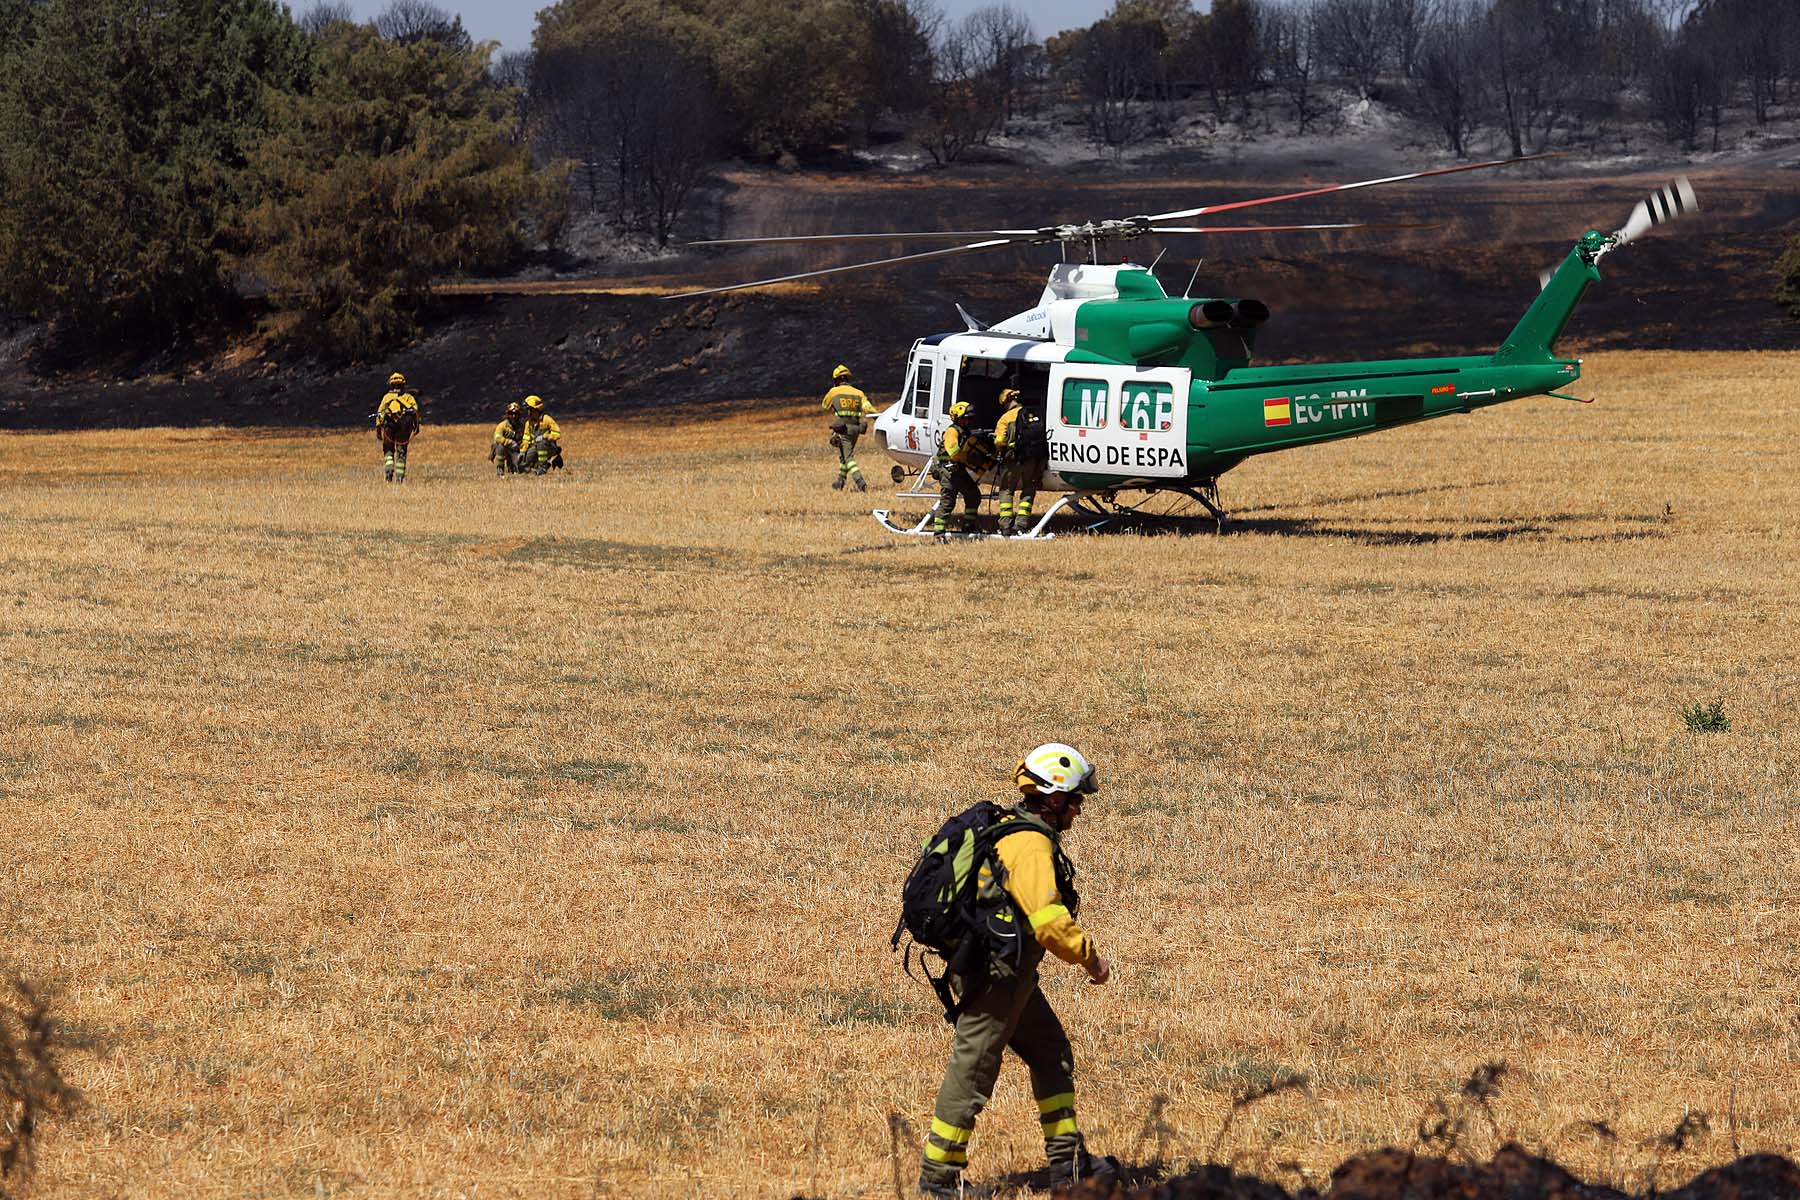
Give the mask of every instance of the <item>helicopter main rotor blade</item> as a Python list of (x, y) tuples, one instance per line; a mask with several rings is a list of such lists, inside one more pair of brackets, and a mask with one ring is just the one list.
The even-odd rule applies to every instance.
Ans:
[(1313, 224), (1218, 226), (1197, 227), (1185, 226), (1151, 226), (1144, 229), (1144, 234), (1212, 234), (1242, 232), (1265, 232), (1311, 230), (1331, 230), (1365, 228), (1363, 223), (1317, 223)]
[(687, 246), (728, 246), (906, 240), (949, 240), (992, 239), (1025, 240), (1043, 238), (1045, 234), (1038, 230), (979, 230), (975, 231), (952, 231), (832, 234), (716, 239), (687, 242)]
[(1440, 175), (1511, 165), (1561, 156), (1558, 152), (1480, 162), (1324, 187), (1286, 194), (1204, 206), (1152, 215), (1146, 219), (1152, 222), (1185, 219), (1201, 215), (1399, 182)]
[(1145, 234), (1218, 234), (1222, 233), (1333, 230), (1359, 229), (1381, 231), (1405, 229), (1431, 229), (1439, 227), (1432, 223), (1315, 223), (1311, 224), (1184, 227), (1172, 226), (1152, 226), (1145, 229)]
[(795, 281), (820, 276), (971, 253), (1016, 244), (1012, 239), (991, 239), (966, 245), (929, 251), (879, 260), (798, 273), (784, 276), (744, 283), (672, 294), (667, 299), (682, 299)]

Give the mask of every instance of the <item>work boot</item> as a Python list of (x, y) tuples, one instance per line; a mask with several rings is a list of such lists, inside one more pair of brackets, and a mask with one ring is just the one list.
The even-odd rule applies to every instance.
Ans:
[(854, 479), (855, 487), (858, 492), (865, 492), (868, 490), (866, 480), (859, 475)]
[(994, 1195), (996, 1189), (992, 1185), (966, 1183), (962, 1178), (961, 1172), (952, 1172), (939, 1175), (922, 1170), (917, 1186), (920, 1195), (935, 1200), (986, 1200)]
[(1122, 1168), (1117, 1159), (1111, 1155), (1097, 1156), (1083, 1148), (1074, 1160), (1051, 1164), (1050, 1171), (1052, 1185), (1068, 1182), (1077, 1182), (1091, 1179), (1101, 1182), (1110, 1182), (1118, 1179)]
[(831, 486), (833, 490), (843, 490), (845, 484), (845, 480), (844, 476), (840, 475), (833, 482)]

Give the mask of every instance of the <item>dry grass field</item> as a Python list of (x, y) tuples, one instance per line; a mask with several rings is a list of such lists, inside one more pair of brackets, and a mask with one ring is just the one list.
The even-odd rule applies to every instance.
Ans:
[[(1044, 544), (921, 544), (880, 533), (859, 497), (827, 490), (835, 462), (817, 415), (723, 417), (684, 424), (570, 421), (564, 476), (497, 482), (482, 459), (488, 427), (426, 427), (405, 489), (384, 486), (368, 435), (159, 430), (7, 436), (0, 444), (0, 720), (1, 963), (62, 989), (62, 1013), (98, 1046), (71, 1061), (87, 1107), (45, 1135), (36, 1188), (52, 1196), (891, 1195), (890, 1113), (925, 1122), (948, 1038), (928, 991), (903, 977), (885, 945), (912, 848), (946, 815), (1003, 787), (1021, 749), (1065, 737), (1099, 758), (1107, 787), (1071, 838), (1091, 929), (1118, 966), (1106, 989), (1051, 970), (1046, 983), (1078, 1046), (1083, 1118), (1097, 1149), (1132, 1160), (1205, 1155), (1238, 1087), (1297, 1071), (1312, 1082), (1238, 1115), (1217, 1154), (1293, 1182), (1379, 1143), (1410, 1144), (1429, 1104), (1491, 1058), (1512, 1067), (1476, 1151), (1510, 1135), (1597, 1178), (1641, 1184), (1660, 1137), (1691, 1109), (1711, 1114), (1714, 1132), (1660, 1167), (1666, 1185), (1732, 1153), (1800, 1145), (1796, 831), (1800, 681), (1800, 356), (1612, 353), (1589, 358), (1583, 408), (1547, 398), (1247, 464), (1224, 481), (1243, 528), (1232, 537), (1069, 536)], [(1037, 1128), (1022, 1070), (1010, 1063), (973, 1147), (976, 1179), (1035, 1165)], [(1691, 733), (1683, 708), (1718, 700), (1732, 728)]]

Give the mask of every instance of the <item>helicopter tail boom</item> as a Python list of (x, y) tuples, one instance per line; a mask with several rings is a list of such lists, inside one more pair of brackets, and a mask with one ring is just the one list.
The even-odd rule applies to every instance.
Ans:
[(1591, 231), (1575, 246), (1551, 275), (1536, 298), (1493, 357), (1495, 364), (1508, 365), (1550, 362), (1554, 357), (1554, 347), (1574, 310), (1591, 286), (1601, 279), (1595, 263), (1608, 239)]
[(1697, 196), (1689, 180), (1679, 176), (1635, 206), (1625, 225), (1609, 236), (1592, 230), (1585, 234), (1555, 270), (1540, 276), (1542, 291), (1492, 359), (1499, 365), (1541, 363), (1553, 361), (1554, 346), (1574, 309), (1592, 285), (1601, 279), (1596, 264), (1607, 254), (1675, 218), (1693, 214), (1699, 207)]

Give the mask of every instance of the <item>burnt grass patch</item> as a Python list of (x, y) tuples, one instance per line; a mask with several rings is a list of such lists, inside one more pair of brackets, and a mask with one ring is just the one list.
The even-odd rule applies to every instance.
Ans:
[[(1701, 1173), (1680, 1188), (1659, 1188), (1653, 1172), (1640, 1183), (1619, 1187), (1585, 1182), (1550, 1158), (1532, 1153), (1515, 1143), (1506, 1143), (1484, 1162), (1389, 1147), (1352, 1157), (1333, 1170), (1328, 1181), (1299, 1183), (1293, 1190), (1278, 1182), (1214, 1162), (1166, 1175), (1158, 1165), (1126, 1166), (1117, 1181), (1088, 1180), (1055, 1188), (1054, 1195), (1072, 1200), (1313, 1200), (1327, 1195), (1333, 1200), (1651, 1200), (1787, 1200), (1800, 1195), (1800, 1168), (1790, 1158), (1772, 1154), (1746, 1155)], [(1004, 1181), (1018, 1187), (1043, 1186), (1035, 1177)]]

